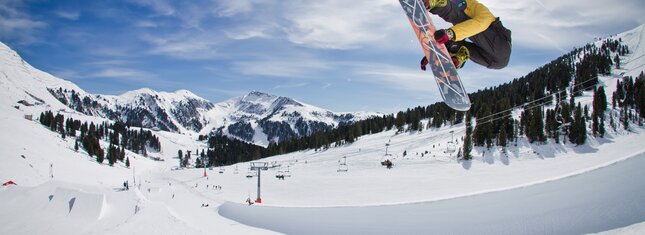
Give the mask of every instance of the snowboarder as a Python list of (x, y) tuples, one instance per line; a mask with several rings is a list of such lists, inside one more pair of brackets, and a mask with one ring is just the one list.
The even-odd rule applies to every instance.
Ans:
[[(507, 66), (510, 56), (512, 46), (511, 31), (504, 27), (500, 19), (492, 14), (487, 7), (475, 0), (423, 0), (427, 9), (433, 14), (437, 15), (449, 23), (453, 24), (452, 28), (437, 30), (433, 35), (438, 44), (445, 44), (457, 69), (462, 68), (467, 60), (470, 59), (474, 62), (490, 69), (501, 69)], [(425, 71), (428, 61), (425, 55), (421, 62), (421, 69)]]
[(250, 198), (249, 196), (246, 200), (246, 202), (247, 202), (249, 206), (253, 205), (254, 203)]

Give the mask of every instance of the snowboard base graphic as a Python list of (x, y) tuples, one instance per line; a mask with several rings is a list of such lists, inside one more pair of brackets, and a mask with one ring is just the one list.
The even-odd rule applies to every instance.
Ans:
[(465, 90), (455, 67), (445, 46), (445, 45), (436, 43), (433, 36), (436, 29), (431, 20), (422, 0), (399, 0), (399, 1), (411, 24), (424, 51), (435, 80), (439, 88), (439, 90), (444, 101), (449, 107), (459, 111), (466, 111), (470, 109), (471, 104), (468, 95)]

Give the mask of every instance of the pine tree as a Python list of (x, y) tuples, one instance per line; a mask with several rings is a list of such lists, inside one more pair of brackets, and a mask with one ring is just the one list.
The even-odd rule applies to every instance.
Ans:
[(96, 154), (96, 159), (99, 164), (102, 164), (104, 160), (104, 153), (101, 149), (101, 151), (98, 151)]
[(598, 137), (600, 134), (600, 129), (602, 125), (600, 122), (600, 118), (596, 115), (593, 115), (592, 120), (592, 130), (593, 136), (594, 136)]
[(622, 119), (621, 117), (622, 123), (623, 125), (625, 130), (629, 130), (629, 122), (628, 113), (628, 109), (629, 108), (625, 107), (623, 109)]
[(179, 164), (180, 167), (185, 167), (183, 163), (183, 155), (182, 150), (178, 150), (178, 154)]
[(577, 145), (581, 145), (585, 143), (586, 141), (586, 122), (583, 116), (583, 111), (581, 106), (579, 102), (575, 110), (575, 114), (573, 122), (571, 126), (570, 127), (569, 136), (569, 140), (573, 143)]
[(614, 61), (616, 65), (616, 69), (620, 69), (620, 61), (621, 63), (620, 58), (618, 54), (614, 57)]
[(600, 123), (598, 133), (599, 131), (599, 136), (603, 139), (606, 132), (604, 125), (604, 119), (605, 119), (604, 115), (600, 117)]
[(505, 147), (507, 146), (507, 137), (506, 128), (504, 127), (502, 128), (501, 128), (498, 139), (498, 146)]
[(530, 143), (537, 141), (542, 142), (546, 142), (546, 137), (544, 133), (544, 124), (543, 115), (542, 111), (540, 107), (536, 107), (526, 112), (530, 113), (529, 123), (527, 129), (527, 137)]
[(114, 146), (110, 144), (108, 148), (107, 154), (108, 164), (111, 166), (113, 166), (116, 161), (117, 157), (116, 155)]
[(468, 113), (467, 111), (466, 118), (466, 133), (465, 138), (463, 142), (463, 159), (466, 160), (470, 160), (472, 159), (471, 152), (473, 147), (472, 142), (472, 134), (473, 130), (472, 125), (472, 118), (469, 111)]
[(202, 162), (200, 158), (196, 158), (195, 164), (195, 168), (203, 168), (204, 166), (203, 167)]
[(122, 147), (121, 146), (119, 153), (119, 161), (123, 162), (123, 161), (126, 156), (125, 149)]

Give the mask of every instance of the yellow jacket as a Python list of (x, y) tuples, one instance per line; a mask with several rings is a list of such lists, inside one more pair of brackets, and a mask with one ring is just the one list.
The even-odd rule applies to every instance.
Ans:
[(471, 19), (465, 21), (455, 25), (451, 28), (455, 34), (454, 41), (461, 41), (467, 38), (485, 31), (496, 18), (489, 10), (487, 7), (480, 3), (476, 0), (467, 0), (467, 6), (464, 11)]

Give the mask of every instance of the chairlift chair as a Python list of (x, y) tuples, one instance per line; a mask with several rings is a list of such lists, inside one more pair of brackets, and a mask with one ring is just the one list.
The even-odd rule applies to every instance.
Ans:
[(251, 178), (255, 177), (257, 173), (249, 168), (249, 169), (246, 175), (246, 178)]
[(456, 150), (456, 144), (451, 140), (452, 141), (448, 141), (447, 147), (445, 153), (454, 153)]
[(563, 115), (562, 114), (562, 103), (565, 103), (565, 101), (561, 101), (560, 104), (557, 105), (555, 111), (555, 119), (556, 123), (561, 127), (559, 128), (564, 128), (570, 125), (570, 123), (566, 122)]
[(337, 172), (347, 172), (348, 170), (348, 166), (346, 165), (341, 164), (338, 169)]
[(343, 162), (342, 162), (339, 160), (338, 159), (339, 165), (337, 172), (346, 172), (348, 171), (348, 167), (346, 163), (346, 156), (343, 157)]

